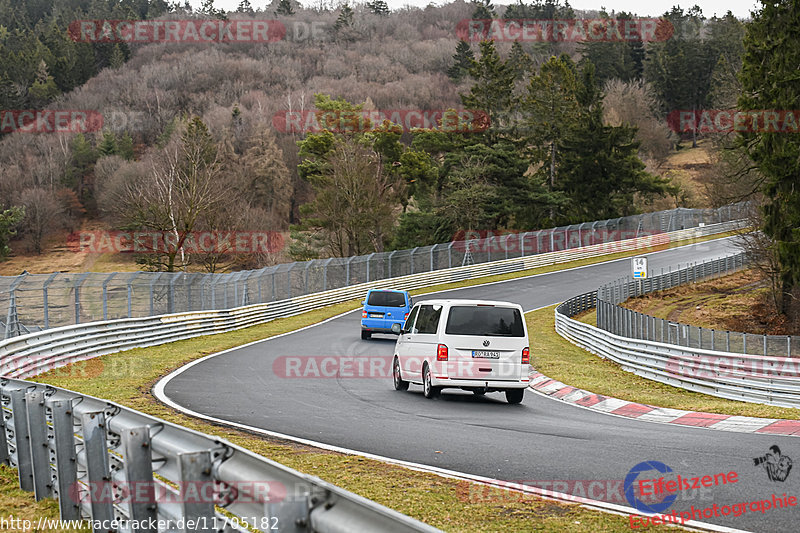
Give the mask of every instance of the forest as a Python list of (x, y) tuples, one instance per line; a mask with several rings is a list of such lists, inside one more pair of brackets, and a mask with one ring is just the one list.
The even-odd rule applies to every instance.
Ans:
[[(666, 207), (696, 205), (661, 167), (670, 155), (704, 141), (715, 156), (710, 183), (713, 205), (785, 193), (783, 182), (763, 170), (771, 164), (762, 134), (733, 134), (671, 127), (670, 113), (749, 106), (753, 109), (774, 109), (789, 96), (781, 91), (771, 103), (760, 93), (756, 43), (773, 42), (764, 25), (793, 24), (789, 2), (770, 3), (752, 20), (739, 20), (731, 14), (707, 18), (698, 7), (653, 14), (671, 28), (668, 38), (618, 40), (464, 39), (464, 21), (506, 19), (631, 21), (640, 14), (577, 10), (559, 0), (538, 0), (497, 7), (488, 0), (392, 10), (382, 1), (304, 7), (290, 0), (257, 6), (243, 0), (235, 12), (224, 13), (207, 0), (195, 11), (191, 5), (153, 0), (0, 0), (0, 110), (75, 110), (101, 114), (103, 126), (83, 131), (26, 132), (0, 127), (0, 257), (15, 253), (40, 253), (84, 227), (171, 232), (179, 236), (200, 230), (267, 230), (287, 233), (289, 246), (280, 254), (254, 254), (225, 263), (218, 257), (149, 254), (139, 258), (143, 269), (251, 268), (282, 261), (361, 254), (445, 242), (462, 230), (526, 230), (624, 216)], [(276, 20), (286, 32), (275, 42), (136, 42), (76, 39), (69, 29), (77, 20)], [(277, 118), (290, 113), (374, 117), (389, 109), (405, 113), (437, 110), (441, 123), (421, 129), (368, 119), (355, 128), (325, 127), (303, 132), (281, 127)], [(444, 127), (445, 119), (457, 125), (466, 109), (485, 117), (481, 127)], [(796, 235), (776, 226), (772, 232), (796, 247)], [(782, 281), (791, 287), (798, 283), (795, 270)], [(784, 135), (788, 155), (797, 140)]]

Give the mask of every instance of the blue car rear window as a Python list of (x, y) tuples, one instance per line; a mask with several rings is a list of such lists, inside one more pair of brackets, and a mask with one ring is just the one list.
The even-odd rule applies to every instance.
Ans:
[(386, 307), (405, 307), (406, 305), (405, 295), (403, 293), (391, 292), (371, 292), (367, 304), (371, 306)]

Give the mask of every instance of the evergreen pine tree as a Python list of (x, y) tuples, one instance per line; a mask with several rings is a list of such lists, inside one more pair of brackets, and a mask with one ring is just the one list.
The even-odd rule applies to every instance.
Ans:
[(113, 69), (117, 69), (121, 67), (125, 62), (125, 58), (123, 53), (118, 43), (114, 45), (111, 56), (109, 60), (109, 67)]
[(279, 0), (278, 6), (275, 12), (277, 16), (278, 15), (285, 16), (290, 16), (295, 14), (295, 12), (291, 2), (291, 0)]
[(133, 141), (129, 133), (125, 132), (123, 136), (119, 140), (117, 144), (117, 154), (127, 160), (133, 160), (135, 156), (134, 151), (133, 145)]
[(102, 135), (102, 139), (97, 148), (98, 156), (107, 156), (114, 155), (118, 153), (118, 146), (116, 136), (114, 133), (108, 130), (105, 130)]
[(475, 60), (474, 54), (469, 43), (462, 40), (457, 45), (455, 54), (453, 56), (454, 63), (447, 71), (449, 77), (455, 81), (459, 81), (469, 74), (469, 70), (472, 66)]
[(366, 3), (366, 7), (371, 10), (372, 13), (381, 16), (388, 16), (390, 12), (388, 5), (384, 0), (375, 0)]

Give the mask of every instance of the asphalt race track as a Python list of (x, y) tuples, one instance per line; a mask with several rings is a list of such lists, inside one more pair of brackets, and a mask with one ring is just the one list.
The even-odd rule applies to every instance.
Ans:
[[(763, 456), (774, 443), (780, 446), (782, 453), (800, 462), (800, 439), (689, 428), (633, 420), (587, 410), (527, 391), (521, 405), (508, 405), (500, 392), (481, 397), (459, 390), (445, 390), (440, 398), (426, 401), (418, 385), (403, 393), (393, 390), (388, 364), (383, 377), (317, 377), (303, 364), (300, 377), (284, 377), (286, 356), (363, 356), (390, 360), (396, 337), (378, 335), (365, 342), (359, 336), (360, 313), (354, 312), (306, 329), (207, 358), (174, 376), (163, 389), (167, 397), (178, 405), (215, 418), (359, 451), (481, 476), (553, 488), (547, 482), (581, 481), (579, 485), (560, 483), (554, 489), (627, 506), (621, 482), (637, 462), (660, 461), (685, 478), (736, 471), (739, 481), (722, 486), (681, 491), (668, 513), (770, 499), (774, 495), (800, 496), (800, 471), (791, 472), (785, 482), (769, 481), (765, 469), (754, 466), (753, 458)], [(415, 301), (431, 298), (449, 297), (506, 300), (521, 304), (526, 311), (551, 305), (630, 273), (630, 258), (611, 262), (498, 283), (415, 297)], [(699, 518), (706, 522), (758, 532), (797, 531), (798, 507), (761, 511), (748, 508), (742, 516)], [(729, 238), (647, 255), (652, 271), (725, 255), (736, 249)], [(655, 470), (639, 478), (657, 478)]]

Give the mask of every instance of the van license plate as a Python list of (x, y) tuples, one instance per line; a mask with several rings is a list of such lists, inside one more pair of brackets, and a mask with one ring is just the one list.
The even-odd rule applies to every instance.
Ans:
[(472, 357), (475, 358), (499, 359), (500, 355), (500, 352), (496, 351), (472, 350)]
[(371, 318), (382, 318), (385, 316), (381, 313), (372, 313), (368, 315)]

